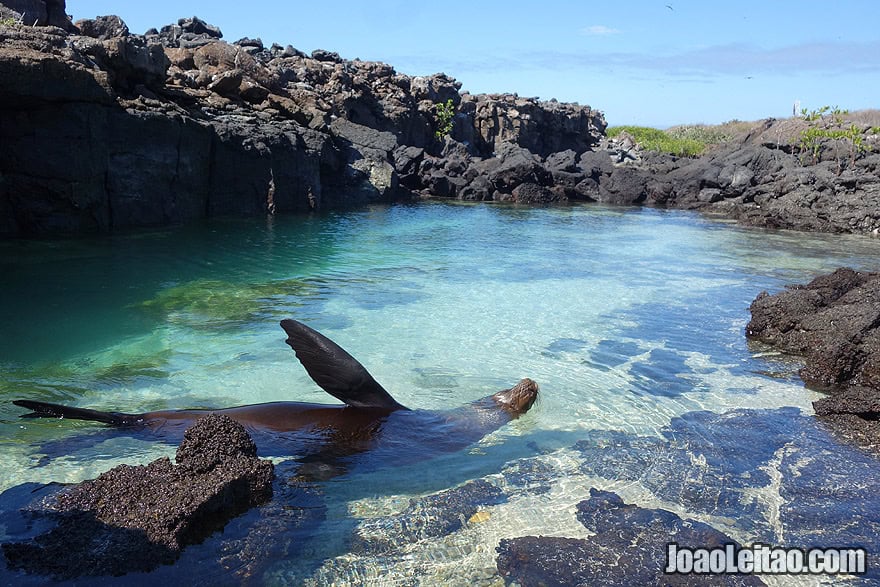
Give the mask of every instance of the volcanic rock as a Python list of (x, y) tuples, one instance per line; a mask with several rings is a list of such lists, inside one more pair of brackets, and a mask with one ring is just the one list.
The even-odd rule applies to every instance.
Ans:
[(2, 544), (3, 552), (10, 568), (67, 579), (83, 576), (118, 575), (136, 571), (148, 571), (160, 565), (172, 563), (187, 545), (196, 544), (223, 527), (230, 519), (270, 498), (272, 492), (273, 464), (256, 458), (256, 447), (242, 426), (225, 416), (209, 415), (199, 420), (187, 431), (176, 455), (176, 467), (165, 457), (143, 466), (120, 465), (94, 479), (64, 489), (45, 498), (31, 509), (31, 515), (54, 522), (53, 527), (29, 541)]
[(837, 422), (870, 445), (876, 446), (880, 415), (880, 273), (858, 272), (848, 268), (841, 268), (830, 274), (819, 276), (807, 285), (791, 286), (784, 291), (773, 295), (762, 292), (751, 305), (752, 316), (745, 333), (751, 339), (765, 343), (787, 353), (804, 357), (805, 365), (799, 372), (807, 387), (830, 393), (828, 397), (815, 401), (814, 407), (818, 415)]
[[(627, 504), (615, 493), (590, 488), (590, 498), (577, 504), (577, 517), (594, 535), (586, 539), (532, 536), (501, 540), (496, 550), (498, 571), (507, 580), (523, 586), (614, 585), (694, 585), (695, 576), (666, 574), (667, 543), (674, 542), (682, 547), (699, 548), (723, 547), (727, 544), (737, 544), (731, 538), (704, 523), (683, 519), (671, 512), (661, 509), (649, 509)], [(754, 576), (712, 575), (712, 585), (764, 585), (760, 579)]]

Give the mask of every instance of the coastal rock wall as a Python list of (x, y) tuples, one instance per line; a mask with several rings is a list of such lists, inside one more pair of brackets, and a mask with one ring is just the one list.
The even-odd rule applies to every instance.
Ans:
[[(603, 116), (587, 107), (521, 98), (514, 95), (474, 96), (460, 93), (460, 83), (443, 74), (410, 78), (382, 63), (346, 60), (323, 49), (307, 55), (289, 46), (265, 46), (259, 38), (226, 43), (219, 28), (194, 17), (135, 36), (119, 17), (108, 16), (55, 26), (0, 25), (0, 144), (0, 236), (101, 232), (132, 227), (183, 223), (210, 216), (306, 211), (425, 196), (468, 197), (464, 189), (479, 178), (469, 197), (483, 199), (553, 200), (559, 198), (540, 190), (519, 198), (512, 192), (521, 183), (536, 182), (542, 189), (553, 185), (547, 173), (486, 184), (486, 177), (497, 168), (510, 177), (523, 157), (543, 166), (543, 157), (567, 148), (580, 155), (599, 140), (605, 127)], [(439, 128), (438, 111), (450, 102), (456, 111), (451, 136)], [(509, 163), (495, 154), (513, 153), (508, 144), (524, 150)], [(15, 11), (18, 4), (4, 0), (5, 11)]]
[[(780, 136), (797, 134), (797, 120), (773, 121), (696, 159), (642, 151), (630, 138), (606, 139), (603, 113), (584, 106), (506, 94), (470, 95), (448, 75), (407, 76), (384, 63), (344, 59), (331, 51), (317, 50), (308, 55), (296, 49), (246, 38), (227, 44), (220, 29), (193, 16), (137, 36), (115, 15), (69, 23), (62, 1), (1, 0), (0, 9), (0, 193), (0, 237), (108, 231), (132, 227), (184, 223), (210, 216), (296, 212), (417, 198), (445, 198), (539, 204), (579, 201), (692, 209), (723, 215), (756, 226), (832, 232), (880, 233), (880, 127), (864, 127), (859, 150), (845, 158), (846, 146), (834, 139), (811, 161)], [(42, 5), (47, 13), (36, 28), (16, 23)]]
[[(70, 232), (104, 232), (117, 228), (182, 223), (207, 216), (228, 214), (249, 215), (278, 211), (304, 211), (322, 205), (322, 185), (336, 188), (326, 195), (326, 205), (349, 205), (393, 197), (388, 189), (373, 187), (370, 176), (348, 162), (363, 159), (329, 133), (303, 126), (294, 119), (275, 119), (256, 111), (232, 108), (206, 112), (199, 108), (201, 95), (165, 85), (165, 71), (170, 62), (162, 46), (139, 37), (128, 36), (123, 25), (115, 28), (126, 36), (101, 39), (68, 34), (56, 28), (8, 27), (0, 29), (0, 75), (7, 81), (0, 92), (0, 140), (4, 146), (0, 159), (0, 234), (13, 235)], [(225, 100), (214, 92), (204, 91), (205, 96)], [(99, 25), (89, 29), (101, 35)]]
[(545, 101), (508, 94), (473, 95), (465, 94), (462, 98), (461, 112), (472, 121), (462, 126), (466, 129), (474, 128), (478, 153), (487, 156), (498, 151), (504, 143), (514, 143), (542, 157), (571, 149), (578, 153), (590, 150), (596, 143), (596, 133), (605, 129), (604, 121), (598, 118), (597, 113), (589, 108), (566, 103), (560, 103), (555, 100)]

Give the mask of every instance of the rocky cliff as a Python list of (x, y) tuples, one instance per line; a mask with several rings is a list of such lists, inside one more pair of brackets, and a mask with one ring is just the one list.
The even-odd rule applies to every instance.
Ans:
[(607, 140), (603, 115), (589, 107), (506, 95), (471, 95), (444, 73), (419, 78), (401, 74), (385, 63), (346, 60), (324, 49), (307, 55), (290, 46), (266, 45), (258, 38), (224, 42), (220, 29), (194, 17), (138, 36), (116, 15), (69, 23), (62, 0), (0, 0), (0, 237), (65, 233), (102, 232), (131, 227), (182, 223), (212, 216), (297, 212), (424, 197), (539, 204), (574, 201), (698, 209), (762, 227), (880, 234), (880, 126), (860, 128), (858, 152), (842, 157), (841, 139), (824, 141), (809, 159), (791, 141), (798, 120), (769, 121), (753, 132), (695, 159), (644, 152), (629, 139)]
[[(291, 47), (266, 46), (258, 39), (223, 42), (221, 30), (194, 17), (141, 35), (132, 34), (122, 20), (113, 15), (64, 25), (40, 16), (36, 27), (22, 25), (36, 10), (21, 12), (17, 2), (4, 1), (8, 8), (0, 30), (0, 211), (0, 235), (28, 235), (64, 232), (103, 232), (126, 227), (180, 223), (215, 215), (250, 215), (348, 206), (431, 194), (463, 198), (468, 188), (481, 199), (516, 199), (509, 174), (540, 167), (543, 157), (565, 149), (576, 155), (589, 150), (601, 137), (606, 125), (601, 114), (585, 106), (520, 98), (514, 95), (474, 96), (460, 92), (460, 84), (443, 74), (420, 78), (403, 75), (384, 63), (344, 60), (335, 53), (319, 50), (307, 55)], [(455, 114), (449, 128), (440, 128), (439, 108)], [(497, 152), (514, 155), (506, 168), (500, 164)], [(481, 181), (491, 172), (496, 186)]]

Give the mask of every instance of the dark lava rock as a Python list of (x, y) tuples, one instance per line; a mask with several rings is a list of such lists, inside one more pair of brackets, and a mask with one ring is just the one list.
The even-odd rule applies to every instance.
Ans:
[(529, 182), (525, 182), (518, 185), (511, 191), (511, 195), (514, 202), (532, 204), (538, 204), (549, 203), (554, 201), (565, 200), (566, 198), (541, 185)]
[[(277, 464), (275, 469), (276, 477), (273, 487), (272, 499), (229, 522), (221, 535), (216, 534), (206, 541), (206, 551), (217, 557), (219, 565), (224, 571), (217, 579), (222, 582), (228, 581), (230, 572), (244, 585), (249, 578), (254, 585), (261, 584), (260, 577), (279, 560), (288, 560), (304, 555), (304, 546), (319, 530), (326, 517), (327, 507), (324, 498), (324, 490), (319, 484), (302, 482), (295, 478), (300, 464), (290, 461)], [(184, 571), (191, 567), (201, 569), (195, 572), (204, 573), (206, 557), (196, 552), (190, 557), (190, 549), (186, 550), (179, 562), (168, 570), (174, 571), (180, 565)], [(213, 540), (220, 544), (207, 544)]]
[(196, 16), (189, 18), (182, 18), (178, 20), (178, 25), (184, 32), (196, 35), (204, 35), (219, 39), (223, 37), (221, 30), (217, 27), (208, 23)]
[(722, 414), (692, 411), (674, 419), (661, 432), (662, 437), (639, 436), (616, 431), (589, 431), (588, 438), (574, 445), (584, 456), (581, 468), (584, 474), (639, 483), (661, 500), (679, 505), (686, 511), (733, 520), (748, 542), (803, 548), (842, 545), (865, 548), (868, 553), (868, 578), (880, 580), (877, 546), (880, 542), (880, 464), (874, 455), (840, 442), (821, 422), (791, 407), (773, 410), (735, 410)]
[(459, 487), (421, 498), (412, 499), (408, 507), (400, 515), (367, 520), (361, 523), (355, 530), (352, 542), (352, 553), (373, 553), (387, 551), (423, 539), (444, 536), (461, 529), (480, 507), (499, 504), (505, 501), (506, 497), (498, 487), (484, 480), (475, 480), (467, 483)]
[(324, 62), (330, 62), (337, 63), (342, 62), (342, 59), (338, 53), (321, 49), (317, 49), (312, 52), (311, 57), (313, 59)]
[(496, 155), (499, 163), (489, 172), (488, 177), (495, 189), (503, 193), (511, 194), (514, 188), (523, 183), (528, 182), (540, 185), (546, 185), (550, 174), (544, 169), (539, 158), (527, 149), (509, 143), (503, 145)]
[(804, 356), (806, 363), (799, 373), (808, 387), (829, 392), (829, 396), (813, 403), (817, 414), (823, 416), (850, 414), (858, 417), (845, 419), (850, 424), (862, 429), (862, 436), (874, 436), (874, 445), (880, 428), (877, 421), (880, 416), (880, 273), (857, 272), (848, 268), (841, 268), (830, 274), (818, 277), (805, 286), (793, 286), (775, 295), (762, 292), (751, 305), (752, 316), (745, 333), (751, 339), (761, 341), (787, 353)]
[[(583, 179), (571, 162), (598, 141), (605, 126), (603, 115), (585, 106), (540, 101), (509, 94), (486, 96), (461, 95), (460, 83), (444, 74), (410, 77), (383, 63), (344, 59), (332, 51), (317, 50), (311, 54), (249, 38), (226, 44), (219, 29), (194, 16), (140, 35), (131, 33), (119, 17), (108, 16), (82, 21), (82, 34), (71, 34), (54, 27), (0, 27), (0, 78), (16, 81), (0, 86), (0, 107), (5, 115), (0, 130), (0, 236), (95, 232), (191, 222), (207, 216), (236, 216), (308, 211), (427, 196), (489, 200), (494, 197), (539, 203), (582, 197), (575, 187)], [(456, 108), (451, 136), (437, 140), (437, 104), (450, 102)], [(51, 2), (3, 0), (2, 6), (25, 4), (43, 14)], [(557, 183), (543, 164), (543, 157), (558, 153), (551, 161), (559, 178)], [(6, 7), (4, 14), (22, 14)], [(532, 184), (512, 193), (519, 184)]]
[(11, 17), (27, 26), (51, 26), (74, 32), (76, 28), (71, 22), (66, 13), (66, 0), (3, 0), (0, 4), (0, 14), (9, 14), (3, 8), (7, 9), (13, 13)]
[[(740, 140), (710, 151), (696, 159), (666, 157), (667, 163), (654, 162), (636, 164), (651, 175), (646, 203), (652, 205), (701, 210), (734, 218), (744, 225), (814, 231), (867, 233), (880, 231), (880, 176), (876, 171), (876, 164), (866, 152), (845, 161), (843, 157), (815, 161), (798, 153), (792, 147), (809, 125), (801, 119), (778, 121), (769, 119), (758, 129)], [(846, 151), (845, 147), (830, 141), (819, 146), (827, 154)], [(879, 135), (866, 128), (862, 130), (862, 141), (876, 145)]]
[(477, 95), (463, 94), (461, 108), (473, 122), (474, 133), (473, 142), (482, 156), (487, 156), (493, 152), (499, 152), (503, 144), (515, 144), (541, 157), (546, 157), (556, 153), (572, 150), (579, 154), (592, 149), (603, 135), (606, 125), (603, 114), (587, 106), (522, 97), (515, 94), (499, 94)]
[(241, 425), (225, 416), (209, 415), (196, 422), (186, 433), (176, 455), (177, 467), (164, 457), (144, 466), (120, 465), (93, 480), (83, 482), (45, 498), (30, 511), (33, 516), (53, 522), (55, 526), (28, 541), (2, 544), (3, 551), (9, 568), (61, 578), (102, 575), (119, 575), (136, 571), (148, 571), (160, 565), (173, 562), (187, 545), (199, 543), (212, 533), (223, 528), (230, 519), (270, 498), (272, 490), (273, 464), (257, 458), (255, 445)]
[(497, 564), (499, 572), (506, 580), (523, 586), (618, 585), (764, 585), (762, 581), (755, 576), (715, 575), (702, 578), (696, 575), (679, 575), (665, 574), (668, 542), (676, 542), (681, 547), (722, 547), (726, 544), (737, 544), (732, 539), (707, 524), (682, 518), (667, 510), (643, 508), (626, 504), (614, 493), (590, 488), (590, 498), (577, 504), (577, 517), (594, 535), (584, 539), (529, 536), (499, 541)]
[[(344, 59), (333, 51), (317, 50), (310, 54), (249, 38), (226, 44), (219, 28), (193, 16), (137, 36), (116, 16), (80, 21), (82, 34), (66, 19), (63, 0), (2, 0), (0, 14), (47, 26), (0, 26), (0, 78), (15, 81), (0, 86), (4, 123), (0, 127), (0, 236), (103, 232), (134, 227), (185, 223), (216, 215), (256, 215), (344, 207), (422, 197), (509, 201), (532, 204), (583, 201), (702, 210), (758, 226), (836, 232), (880, 233), (880, 154), (880, 136), (862, 124), (863, 149), (844, 160), (839, 143), (822, 145), (821, 156), (809, 162), (795, 152), (792, 142), (805, 128), (799, 122), (770, 120), (747, 136), (692, 159), (644, 151), (629, 135), (606, 139), (604, 115), (591, 107), (505, 94), (471, 95), (446, 74), (410, 77), (383, 63)], [(454, 107), (451, 133), (438, 140), (438, 103)], [(363, 127), (358, 141), (338, 130), (347, 124)]]
[(87, 19), (79, 20), (75, 23), (81, 34), (85, 36), (96, 38), (100, 40), (104, 40), (115, 37), (124, 37), (129, 35), (129, 29), (125, 22), (119, 17), (114, 15), (107, 16), (99, 16), (93, 19)]

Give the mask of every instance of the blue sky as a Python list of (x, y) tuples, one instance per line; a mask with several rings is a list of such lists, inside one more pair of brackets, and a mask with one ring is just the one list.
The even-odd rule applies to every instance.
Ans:
[(680, 123), (718, 123), (733, 119), (749, 120), (790, 116), (796, 100), (809, 109), (827, 105), (850, 109), (880, 108), (880, 6), (876, 0), (742, 0), (726, 2), (703, 0), (556, 1), (520, 2), (442, 0), (430, 2), (383, 0), (349, 2), (340, 0), (222, 2), (198, 0), (155, 0), (122, 4), (116, 0), (67, 0), (67, 11), (75, 20), (105, 14), (119, 14), (136, 34), (194, 15), (220, 27), (229, 43), (247, 35), (310, 52), (317, 48), (337, 51), (343, 58), (386, 61), (402, 73), (420, 75), (443, 71), (459, 80), (471, 93), (508, 92), (587, 104), (604, 112), (610, 125), (637, 124), (663, 127)]

